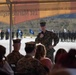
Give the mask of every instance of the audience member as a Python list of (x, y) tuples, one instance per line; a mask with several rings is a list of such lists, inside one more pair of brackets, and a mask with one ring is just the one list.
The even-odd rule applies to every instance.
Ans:
[(22, 53), (21, 55), (19, 51), (20, 49), (21, 43), (21, 39), (14, 39), (13, 41), (13, 45), (14, 49), (11, 53), (7, 55), (7, 60), (10, 65), (15, 72), (16, 63), (17, 65), (18, 60), (22, 58), (23, 57)]
[(46, 57), (46, 49), (44, 45), (42, 44), (38, 44), (36, 48), (36, 51), (35, 58), (39, 60), (42, 64), (48, 73), (51, 71), (52, 67), (52, 62), (50, 58)]
[(52, 70), (56, 70), (62, 68), (64, 68), (63, 64), (64, 66), (66, 62), (67, 52), (65, 49), (61, 48), (59, 48), (56, 53), (55, 58), (55, 64), (53, 66)]
[(75, 68), (76, 70), (76, 49), (72, 48), (71, 48), (68, 53), (66, 60), (66, 61), (65, 65), (66, 63), (65, 67), (68, 68)]
[(59, 48), (56, 53), (54, 62), (57, 63), (57, 62), (62, 54), (64, 53), (68, 53), (67, 52), (65, 49), (61, 48)]
[(25, 57), (24, 57), (18, 61), (17, 66), (17, 72), (20, 73), (25, 73), (25, 75), (46, 75), (46, 71), (40, 62), (39, 60), (38, 62), (38, 60), (34, 58), (36, 50), (36, 47), (35, 42), (28, 42), (24, 45), (26, 45), (25, 49), (26, 53)]
[(64, 54), (61, 56), (60, 57), (58, 61), (58, 65), (59, 63), (62, 67), (67, 68), (75, 68), (76, 70), (76, 56), (75, 58), (76, 54), (76, 49), (70, 49), (68, 53)]
[(7, 61), (4, 59), (6, 57), (4, 56), (6, 52), (6, 48), (4, 46), (0, 45), (0, 75), (4, 75), (2, 74), (7, 75), (14, 75), (14, 73)]

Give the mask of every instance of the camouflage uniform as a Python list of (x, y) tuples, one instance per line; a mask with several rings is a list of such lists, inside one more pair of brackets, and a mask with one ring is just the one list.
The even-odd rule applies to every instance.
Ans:
[(17, 51), (14, 51), (11, 53), (6, 57), (8, 62), (14, 71), (15, 71), (15, 68), (13, 68), (17, 66), (16, 65), (19, 59), (20, 59), (24, 56)]
[[(49, 46), (52, 45), (56, 46), (56, 45), (59, 41), (59, 40), (58, 36), (54, 33), (50, 31), (46, 30), (46, 32), (45, 33), (41, 32), (37, 35), (37, 38), (35, 40), (36, 43), (41, 43), (45, 45), (47, 52), (46, 56), (49, 57), (53, 62), (53, 54), (55, 50), (53, 49), (55, 48), (50, 49)], [(45, 35), (41, 38), (40, 37), (41, 34)]]
[(31, 57), (33, 56), (27, 55), (26, 56), (19, 60), (17, 64), (17, 72), (20, 73), (25, 73), (25, 75), (46, 75), (46, 72), (43, 66), (42, 65), (37, 59), (33, 58)]

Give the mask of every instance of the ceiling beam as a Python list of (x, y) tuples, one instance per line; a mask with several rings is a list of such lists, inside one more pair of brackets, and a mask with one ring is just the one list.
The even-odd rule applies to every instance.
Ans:
[(11, 4), (9, 3), (16, 4), (21, 4), (34, 3), (46, 3), (59, 2), (76, 2), (76, 0), (48, 0), (44, 1), (18, 1), (6, 2), (0, 2), (0, 4)]

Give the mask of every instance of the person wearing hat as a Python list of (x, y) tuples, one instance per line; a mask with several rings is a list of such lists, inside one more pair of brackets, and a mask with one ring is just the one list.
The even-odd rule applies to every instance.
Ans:
[(46, 71), (42, 65), (38, 60), (34, 58), (36, 50), (36, 46), (35, 42), (31, 41), (26, 43), (25, 44), (25, 50), (26, 54), (25, 57), (21, 58), (18, 62), (17, 64), (17, 68), (16, 68), (18, 73), (24, 74), (27, 75), (46, 75)]
[(44, 22), (40, 22), (41, 31), (37, 36), (35, 40), (35, 43), (39, 43), (43, 44), (46, 48), (47, 51), (46, 56), (50, 58), (52, 61), (53, 63), (54, 61), (54, 55), (53, 57), (54, 51), (55, 53), (54, 47), (58, 44), (59, 40), (58, 36), (53, 32), (52, 31), (48, 31), (46, 28), (46, 22), (42, 21)]
[(0, 45), (0, 75), (4, 75), (2, 74), (7, 75), (14, 75), (14, 73), (12, 69), (6, 60), (5, 56), (6, 50), (6, 48), (2, 45)]
[(7, 60), (10, 65), (15, 72), (16, 63), (17, 65), (18, 60), (22, 58), (23, 56), (24, 55), (20, 54), (19, 49), (20, 51), (21, 43), (21, 39), (14, 39), (13, 42), (13, 48), (14, 48), (12, 52), (11, 53), (7, 55)]

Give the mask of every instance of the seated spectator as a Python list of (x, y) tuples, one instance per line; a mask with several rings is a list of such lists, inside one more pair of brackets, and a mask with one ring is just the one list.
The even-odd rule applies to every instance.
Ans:
[(67, 55), (67, 51), (65, 49), (61, 48), (57, 50), (55, 57), (55, 64), (53, 66), (52, 70), (56, 70), (64, 67), (61, 65), (66, 63), (65, 62)]
[(26, 53), (25, 57), (22, 58), (18, 61), (17, 66), (17, 72), (21, 74), (21, 73), (25, 73), (25, 75), (46, 75), (46, 71), (40, 62), (36, 59), (34, 57), (36, 51), (36, 47), (35, 42), (28, 42), (24, 45), (26, 45), (25, 48)]
[(61, 56), (58, 62), (62, 67), (67, 68), (75, 68), (76, 70), (76, 49), (70, 49), (68, 53), (64, 55)]
[(60, 55), (64, 54), (62, 53), (67, 53), (67, 51), (65, 49), (61, 48), (59, 48), (56, 53), (55, 58), (55, 63), (57, 63), (57, 62), (60, 57)]
[(71, 48), (68, 53), (66, 60), (66, 61), (65, 65), (66, 63), (65, 67), (68, 68), (72, 68), (76, 69), (76, 49), (72, 48)]
[(15, 72), (15, 68), (18, 61), (20, 59), (24, 56), (23, 55), (19, 53), (20, 48), (21, 44), (21, 39), (14, 39), (13, 41), (13, 45), (14, 49), (11, 53), (7, 55), (7, 60), (10, 65)]
[(44, 45), (42, 44), (38, 44), (36, 48), (36, 51), (35, 58), (39, 60), (42, 64), (48, 73), (51, 71), (52, 66), (52, 62), (50, 58), (46, 57), (46, 49)]
[(6, 57), (4, 56), (6, 52), (6, 48), (4, 46), (0, 45), (0, 75), (6, 75), (7, 72), (7, 75), (14, 75), (14, 73), (7, 61), (4, 59)]
[[(61, 54), (58, 60), (55, 64), (54, 68), (53, 69), (54, 72), (59, 69), (64, 69), (70, 73), (70, 75), (75, 75), (76, 73), (76, 49), (72, 49), (74, 48), (70, 49), (68, 53)], [(61, 75), (62, 75), (62, 74), (61, 73)], [(65, 75), (65, 74), (64, 73), (64, 75)]]

